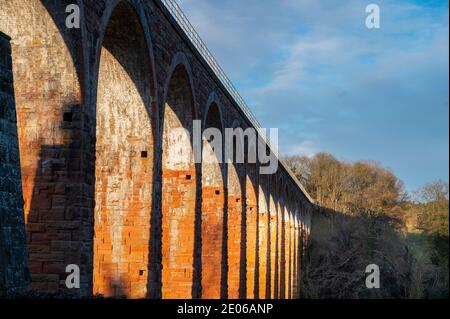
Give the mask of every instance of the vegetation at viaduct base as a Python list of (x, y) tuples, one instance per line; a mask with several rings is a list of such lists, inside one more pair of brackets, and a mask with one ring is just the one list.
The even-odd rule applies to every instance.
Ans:
[[(313, 215), (311, 236), (304, 263), (302, 282), (302, 297), (309, 298), (448, 298), (449, 200), (449, 188), (447, 183), (436, 181), (426, 185), (413, 194), (407, 194), (403, 189), (402, 183), (391, 170), (384, 168), (375, 162), (361, 162), (351, 163), (339, 161), (330, 154), (320, 153), (312, 157), (293, 156), (287, 159), (288, 164), (320, 207), (317, 213)], [(380, 267), (380, 289), (367, 289), (365, 285), (366, 266), (374, 263)]]

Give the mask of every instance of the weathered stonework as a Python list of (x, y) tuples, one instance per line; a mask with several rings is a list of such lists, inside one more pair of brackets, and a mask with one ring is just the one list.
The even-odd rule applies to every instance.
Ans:
[(227, 295), (229, 298), (236, 299), (240, 297), (241, 285), (245, 269), (243, 257), (244, 253), (242, 244), (244, 240), (242, 229), (243, 227), (243, 212), (245, 208), (244, 195), (244, 188), (243, 165), (234, 163), (232, 164), (228, 164), (228, 214), (227, 225), (228, 233), (227, 240), (228, 246), (227, 263), (228, 269), (227, 276), (228, 280), (227, 285)]
[(259, 253), (256, 255), (257, 259), (255, 264), (258, 266), (255, 277), (256, 277), (255, 283), (258, 288), (256, 298), (265, 298), (270, 296), (270, 269), (267, 268), (270, 263), (269, 246), (269, 209), (267, 205), (267, 192), (270, 186), (270, 182), (267, 176), (261, 176), (259, 187), (259, 203), (258, 226), (257, 233)]
[[(201, 234), (202, 239), (201, 244), (202, 248), (201, 255), (201, 276), (202, 298), (215, 299), (223, 298), (226, 290), (226, 275), (227, 271), (226, 264), (226, 250), (224, 245), (226, 244), (226, 229), (224, 229), (226, 215), (225, 208), (225, 175), (223, 162), (222, 158), (217, 158), (213, 148), (209, 140), (211, 137), (204, 136), (203, 141), (202, 178), (202, 199)], [(219, 109), (216, 102), (212, 102), (208, 109), (203, 126), (205, 129), (214, 128), (218, 129), (223, 132)]]
[[(278, 266), (277, 263), (277, 235), (278, 227), (277, 229), (278, 217), (277, 208), (274, 199), (275, 194), (271, 190), (270, 194), (269, 219), (269, 227), (268, 225), (269, 233), (270, 263), (270, 268), (268, 268), (268, 274), (267, 274), (269, 278), (268, 283), (268, 288), (270, 291), (268, 297), (273, 298), (277, 296), (276, 282), (275, 278), (277, 275)], [(271, 178), (271, 189), (273, 190), (275, 186), (275, 180)]]
[(0, 31), (0, 297), (12, 297), (25, 291), (29, 284), (30, 278), (28, 266), (23, 209), (22, 187), (19, 157), (19, 151), (13, 82), (10, 39)]
[[(66, 265), (75, 263), (81, 267), (81, 289), (70, 292), (78, 296), (97, 294), (116, 297), (143, 298), (286, 298), (299, 296), (300, 264), (306, 247), (313, 204), (282, 165), (274, 175), (264, 176), (258, 174), (259, 164), (216, 163), (195, 164), (193, 154), (193, 143), (180, 129), (193, 133), (192, 120), (199, 120), (207, 127), (227, 128), (234, 127), (249, 128), (251, 123), (159, 0), (77, 0), (81, 10), (81, 29), (67, 29), (65, 8), (75, 0), (0, 0), (0, 30), (11, 36), (13, 70), (21, 170), (7, 169), (17, 185), (21, 173), (24, 204), (23, 216), (19, 207), (15, 214), (25, 217), (27, 245), (18, 248), (22, 257), (27, 249), (33, 289), (50, 292), (65, 292)], [(24, 280), (7, 274), (8, 281), (19, 287)], [(25, 272), (24, 260), (15, 260), (12, 267)], [(0, 248), (11, 240), (10, 235), (1, 237)], [(204, 140), (203, 151), (208, 152), (210, 145)], [(21, 197), (20, 186), (12, 192)], [(19, 155), (13, 159), (19, 166)], [(180, 163), (180, 156), (189, 159)], [(299, 226), (296, 234), (295, 219)]]
[(148, 50), (144, 34), (139, 24), (139, 18), (134, 11), (126, 7), (113, 12), (103, 40), (103, 45), (101, 50), (97, 96), (96, 123), (96, 160), (94, 264), (94, 292), (108, 296), (127, 296), (133, 298), (145, 298), (147, 293), (148, 267), (148, 257), (150, 234), (150, 213), (152, 205), (153, 187), (152, 179), (153, 173), (153, 153), (154, 143), (151, 120), (153, 115), (151, 82), (151, 64), (147, 54)]
[(241, 297), (246, 298), (253, 299), (257, 294), (258, 287), (255, 285), (256, 275), (255, 277), (257, 267), (256, 260), (257, 250), (260, 248), (257, 241), (258, 205), (258, 181), (257, 168), (255, 164), (247, 164), (246, 170), (247, 174), (246, 189), (246, 193), (245, 197), (246, 201), (245, 220), (246, 220), (245, 229), (246, 239), (245, 243), (246, 251), (245, 257), (246, 261), (246, 276), (245, 280), (246, 284), (245, 291)]

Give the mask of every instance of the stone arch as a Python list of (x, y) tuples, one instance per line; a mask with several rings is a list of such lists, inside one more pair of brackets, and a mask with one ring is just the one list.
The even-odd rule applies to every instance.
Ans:
[(273, 207), (273, 213), (271, 213), (271, 235), (272, 239), (271, 253), (272, 273), (273, 273), (271, 281), (272, 286), (271, 291), (272, 298), (277, 299), (279, 296), (279, 290), (280, 254), (280, 248), (281, 212), (281, 195), (279, 190), (280, 186), (280, 178), (275, 173), (272, 178), (272, 183)]
[(225, 129), (224, 125), (223, 112), (223, 106), (220, 99), (218, 94), (214, 91), (209, 95), (204, 114), (203, 121), (203, 125), (205, 126), (208, 120), (208, 116), (210, 113), (210, 109), (214, 107), (216, 114), (218, 118), (218, 125), (220, 126), (221, 130)]
[(284, 249), (281, 250), (284, 254), (284, 258), (281, 261), (285, 263), (282, 269), (285, 273), (281, 275), (284, 279), (284, 288), (282, 284), (281, 290), (282, 298), (287, 300), (289, 297), (289, 286), (290, 264), (291, 237), (290, 230), (291, 215), (290, 206), (290, 200), (291, 198), (289, 188), (287, 183), (285, 180), (284, 185), (284, 196), (283, 200), (284, 204), (283, 215), (284, 219), (283, 223), (284, 233), (283, 231), (284, 239), (283, 238)]
[(281, 270), (282, 262), (281, 264), (282, 256), (282, 239), (284, 238), (283, 231), (284, 202), (282, 197), (281, 186), (282, 181), (281, 178), (278, 178), (277, 191), (277, 203), (276, 201), (277, 207), (277, 234), (276, 239), (277, 243), (276, 252), (276, 265), (275, 284), (274, 282), (275, 288), (275, 298), (280, 299), (281, 297), (281, 276), (282, 268)]
[[(290, 233), (291, 215), (290, 198), (289, 193), (286, 193), (285, 206), (285, 263), (285, 300), (290, 298), (290, 274), (291, 269), (290, 267), (291, 257), (290, 252), (291, 254), (291, 238)], [(286, 191), (288, 190), (288, 186), (286, 186)]]
[(150, 215), (152, 207), (153, 182), (154, 134), (152, 122), (154, 116), (153, 97), (153, 66), (149, 52), (147, 39), (139, 15), (134, 7), (129, 2), (123, 1), (114, 6), (103, 34), (99, 59), (96, 115), (95, 218), (94, 259), (94, 293), (100, 293), (107, 296), (125, 296), (133, 298), (141, 298), (147, 295), (148, 258), (150, 234)]
[(307, 248), (309, 244), (309, 240), (311, 223), (311, 207), (305, 205), (304, 223), (304, 250), (306, 251)]
[(177, 53), (174, 57), (165, 87), (163, 111), (162, 159), (162, 294), (162, 298), (191, 298), (196, 296), (198, 287), (196, 269), (198, 261), (198, 241), (199, 232), (197, 211), (198, 213), (199, 176), (194, 154), (193, 133), (193, 122), (196, 118), (195, 95), (193, 87), (191, 70), (185, 54)]
[[(81, 123), (84, 101), (83, 90), (83, 66), (82, 33), (80, 29), (66, 29), (65, 24), (65, 7), (74, 1), (28, 0), (30, 1), (2, 1), (0, 8), (0, 31), (11, 36), (14, 86), (16, 104), (24, 205), (24, 212), (29, 248), (29, 263), (32, 276), (32, 288), (43, 291), (55, 292), (65, 288), (64, 281), (66, 277), (65, 266), (71, 263), (79, 264), (82, 278), (81, 287), (74, 294), (87, 296), (90, 292), (92, 271), (92, 224), (90, 220), (92, 211), (85, 209), (86, 213), (81, 215), (82, 207), (89, 207), (89, 201), (83, 197), (80, 191), (87, 183), (82, 174), (81, 160), (82, 156), (81, 143), (86, 134), (82, 131)], [(72, 233), (79, 234), (74, 239)]]
[(269, 224), (270, 234), (269, 238), (270, 244), (270, 276), (268, 276), (270, 281), (270, 298), (276, 298), (275, 291), (275, 284), (276, 286), (275, 277), (276, 277), (278, 268), (277, 263), (277, 255), (278, 251), (277, 249), (278, 237), (277, 239), (278, 231), (278, 213), (276, 187), (276, 180), (274, 176), (269, 179), (271, 179), (271, 185), (269, 209)]
[(300, 248), (301, 252), (300, 257), (303, 257), (305, 249), (305, 213), (305, 208), (303, 203), (301, 203), (300, 206), (300, 211), (301, 209), (299, 220), (299, 229), (300, 235), (299, 233)]
[(309, 240), (311, 232), (312, 218), (312, 211), (311, 207), (309, 207), (306, 209), (306, 213), (305, 224), (306, 234), (305, 247), (309, 246), (308, 245)]
[[(295, 209), (293, 202), (293, 197), (292, 193), (288, 193), (291, 195), (288, 198), (288, 211), (287, 234), (287, 246), (288, 244), (287, 251), (287, 272), (286, 281), (287, 289), (286, 294), (287, 298), (292, 299), (293, 297), (293, 289), (294, 267), (294, 261), (295, 239), (294, 241), (295, 235), (295, 213), (294, 209)], [(290, 189), (291, 185), (289, 183), (288, 188)]]
[(299, 254), (299, 250), (300, 244), (298, 239), (299, 235), (299, 209), (298, 202), (294, 202), (294, 217), (293, 234), (294, 240), (293, 265), (294, 269), (293, 284), (293, 298), (295, 299), (299, 298), (299, 287), (300, 269), (299, 264), (300, 259)]
[(259, 288), (257, 284), (257, 265), (259, 246), (257, 235), (258, 221), (258, 202), (259, 184), (258, 163), (250, 163), (249, 153), (253, 150), (257, 155), (257, 145), (256, 141), (250, 141), (248, 138), (244, 138), (245, 162), (246, 176), (245, 199), (246, 208), (245, 213), (246, 226), (245, 231), (246, 235), (246, 239), (245, 243), (246, 247), (246, 287), (244, 297), (251, 299), (257, 297)]
[[(146, 17), (145, 8), (140, 0), (110, 0), (105, 8), (100, 20), (98, 33), (98, 37), (96, 37), (94, 45), (94, 55), (95, 63), (92, 70), (88, 68), (90, 64), (86, 63), (87, 74), (92, 75), (93, 81), (90, 89), (94, 91), (97, 89), (98, 75), (103, 44), (107, 29), (110, 25), (111, 15), (116, 11), (117, 7), (127, 5), (133, 8), (134, 14), (138, 16), (140, 25), (147, 45), (147, 53), (152, 69), (149, 71), (152, 79), (152, 87), (153, 101), (159, 101), (157, 87), (155, 61), (152, 38), (148, 21)], [(95, 109), (96, 105), (96, 94), (92, 94), (93, 102), (89, 104)], [(80, 3), (80, 7), (83, 7), (83, 1), (77, 0)], [(153, 111), (158, 113), (158, 108)], [(81, 29), (85, 28), (84, 23)]]
[[(198, 119), (196, 96), (194, 90), (195, 86), (193, 80), (194, 79), (192, 71), (191, 65), (186, 55), (182, 52), (177, 52), (172, 59), (171, 64), (167, 72), (167, 77), (165, 81), (164, 87), (164, 91), (163, 100), (167, 101), (169, 93), (171, 93), (171, 84), (175, 73), (181, 69), (185, 72), (185, 81), (189, 84), (191, 97), (192, 101), (192, 112), (195, 119)], [(163, 126), (166, 123), (162, 122)], [(165, 115), (165, 113), (162, 114)]]
[[(227, 158), (227, 193), (228, 215), (228, 237), (227, 235), (228, 247), (228, 282), (227, 297), (231, 299), (237, 299), (241, 296), (243, 283), (243, 279), (245, 276), (245, 247), (243, 243), (245, 239), (243, 237), (245, 225), (245, 220), (243, 216), (245, 208), (245, 167), (242, 163), (237, 163), (234, 158), (231, 159)], [(232, 126), (233, 129), (240, 127), (239, 120), (234, 120)], [(232, 147), (235, 148), (236, 143), (243, 143), (243, 140), (235, 140)]]
[(270, 292), (268, 288), (270, 280), (270, 275), (268, 271), (270, 260), (269, 249), (270, 241), (270, 234), (269, 225), (270, 221), (269, 210), (269, 205), (270, 197), (269, 199), (270, 179), (268, 175), (260, 175), (259, 192), (258, 217), (258, 232), (257, 236), (258, 240), (257, 269), (258, 270), (257, 275), (258, 293), (257, 298), (261, 299), (265, 298), (269, 298)]
[(223, 293), (223, 278), (226, 272), (226, 266), (224, 252), (224, 228), (225, 208), (225, 176), (223, 160), (223, 149), (224, 136), (223, 121), (221, 115), (221, 108), (216, 95), (212, 93), (209, 99), (202, 127), (204, 131), (202, 137), (202, 232), (202, 268), (201, 272), (202, 284), (202, 298), (211, 299), (219, 299)]
[(294, 263), (293, 286), (293, 297), (294, 299), (298, 299), (300, 297), (299, 293), (300, 281), (300, 254), (299, 231), (299, 223), (298, 206), (296, 206), (294, 217), (294, 253), (293, 257)]
[(288, 291), (289, 263), (289, 238), (290, 240), (289, 231), (289, 200), (290, 196), (288, 188), (285, 180), (283, 180), (281, 189), (282, 195), (281, 227), (281, 236), (280, 275), (280, 299), (286, 299), (288, 295)]
[(298, 292), (300, 295), (301, 287), (302, 276), (301, 269), (302, 271), (303, 253), (302, 230), (302, 219), (301, 204), (299, 204), (299, 211), (297, 221), (297, 230), (298, 250), (297, 248), (298, 254), (298, 258), (297, 256), (298, 264), (298, 268), (297, 266), (298, 272), (298, 281), (297, 279), (298, 287)]

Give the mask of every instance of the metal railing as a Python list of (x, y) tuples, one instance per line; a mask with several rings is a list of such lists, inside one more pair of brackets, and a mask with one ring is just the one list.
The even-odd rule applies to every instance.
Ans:
[(252, 113), (243, 99), (214, 57), (189, 21), (175, 0), (161, 0), (196, 48), (220, 80), (224, 86), (235, 100), (250, 121), (256, 128), (260, 128), (261, 126), (255, 117)]
[(315, 202), (310, 196), (284, 161), (279, 153), (277, 148), (272, 145), (269, 138), (265, 135), (260, 134), (261, 125), (253, 114), (240, 94), (207, 47), (186, 16), (175, 0), (160, 0), (164, 5), (192, 43), (199, 53), (211, 68), (222, 84), (233, 98), (241, 110), (246, 116), (251, 123), (257, 130), (260, 136), (269, 147), (278, 160), (300, 188), (308, 199), (313, 203)]

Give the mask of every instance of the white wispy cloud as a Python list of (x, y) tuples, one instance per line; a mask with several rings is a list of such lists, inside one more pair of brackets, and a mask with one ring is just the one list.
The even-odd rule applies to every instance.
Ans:
[(319, 152), (319, 151), (316, 144), (312, 141), (307, 140), (301, 142), (297, 144), (290, 145), (285, 153), (285, 154), (289, 156), (292, 155), (296, 155), (303, 156), (312, 157)]

